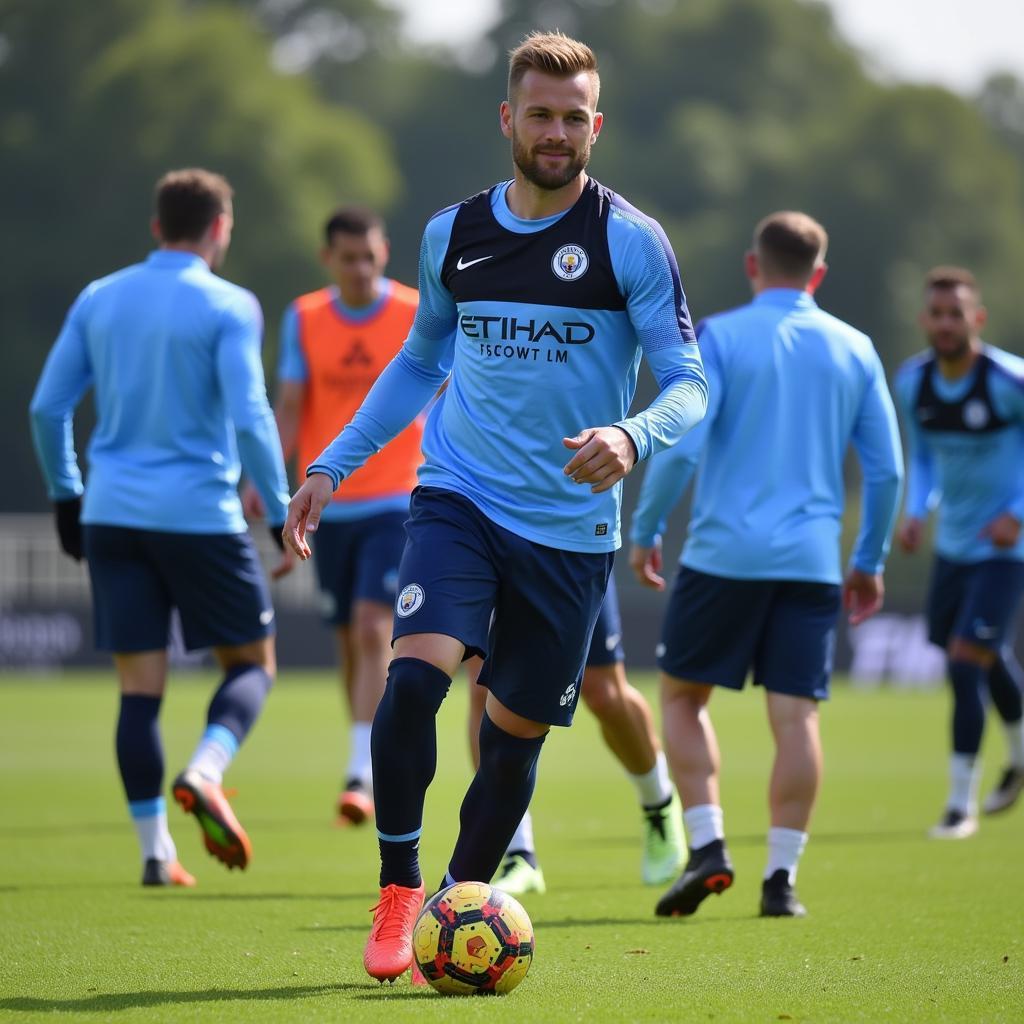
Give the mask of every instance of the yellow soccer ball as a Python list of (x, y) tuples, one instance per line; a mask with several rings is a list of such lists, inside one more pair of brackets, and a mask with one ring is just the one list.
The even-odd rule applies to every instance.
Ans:
[(439, 891), (423, 907), (415, 925), (413, 935), (413, 952), (415, 960), (428, 983), (437, 991), (448, 995), (507, 994), (523, 980), (532, 962), (535, 944), (533, 928), (525, 909), (511, 896), (483, 882), (460, 882)]

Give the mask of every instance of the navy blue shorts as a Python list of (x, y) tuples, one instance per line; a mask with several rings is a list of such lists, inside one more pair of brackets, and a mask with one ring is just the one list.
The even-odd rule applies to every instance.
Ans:
[(102, 525), (85, 525), (84, 544), (93, 593), (95, 645), (99, 649), (123, 654), (167, 648), (172, 608), (179, 610), (185, 646), (189, 649), (242, 645), (274, 634), (274, 614), (269, 591), (257, 551), (248, 533), (219, 535), (172, 533)]
[(956, 563), (936, 555), (927, 602), (929, 641), (945, 649), (952, 638), (960, 638), (982, 647), (997, 650), (1006, 640), (1024, 589), (1024, 562), (1008, 559), (995, 559), (972, 563)]
[(602, 667), (615, 664), (625, 659), (622, 643), (622, 631), (621, 618), (614, 575), (609, 577), (607, 590), (595, 626), (586, 661), (586, 667)]
[(556, 725), (571, 725), (580, 690), (583, 668), (611, 570), (613, 554), (568, 552), (533, 543), (492, 522), (467, 498), (444, 489), (422, 487), (413, 492), (406, 546), (400, 568), (393, 638), (422, 633), (438, 633), (454, 637), (466, 646), (466, 656), (479, 655), (485, 658), (480, 680), (510, 710), (530, 720)]
[(752, 668), (754, 684), (776, 693), (821, 700), (827, 699), (834, 654), (836, 622), (840, 606), (840, 586), (820, 582), (735, 579), (723, 578), (680, 567), (667, 609), (658, 659), (659, 666), (666, 674), (688, 681), (741, 690)]
[(408, 512), (392, 511), (345, 522), (320, 522), (312, 546), (322, 600), (325, 621), (335, 625), (345, 625), (350, 621), (352, 604), (358, 600), (375, 601), (390, 607), (394, 602), (397, 589), (398, 569), (405, 543), (405, 524)]

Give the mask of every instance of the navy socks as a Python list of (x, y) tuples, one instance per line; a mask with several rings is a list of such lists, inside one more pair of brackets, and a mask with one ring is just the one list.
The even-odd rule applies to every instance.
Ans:
[(485, 712), (480, 728), (480, 765), (463, 802), (460, 814), (460, 832), (448, 871), (449, 876), (456, 881), (472, 880), (489, 881), (497, 869), (509, 843), (530, 803), (535, 784), (538, 761), (545, 736), (528, 739), (513, 736), (496, 726)]
[(208, 711), (207, 720), (209, 726), (219, 726), (228, 730), (239, 743), (243, 741), (259, 715), (273, 682), (271, 676), (260, 666), (248, 664), (234, 666), (227, 670), (224, 679), (211, 700)]
[(386, 689), (375, 714), (371, 736), (371, 746), (376, 817), (381, 857), (380, 887), (392, 884), (415, 888), (421, 884), (418, 856), (424, 798), (436, 769), (436, 716), (451, 683), (451, 677), (435, 666), (416, 658), (397, 658), (390, 663)]
[(980, 665), (968, 661), (950, 660), (949, 672), (954, 698), (952, 729), (953, 749), (955, 753), (975, 756), (979, 751), (983, 734), (985, 718), (984, 688), (988, 671)]
[(162, 697), (122, 694), (116, 732), (116, 755), (128, 803), (152, 800), (161, 795), (164, 770), (164, 759), (158, 723), (158, 717)]
[(1008, 724), (1019, 722), (1024, 716), (1024, 701), (1021, 696), (1024, 691), (1024, 673), (1011, 648), (1004, 648), (988, 672), (988, 684), (993, 703), (1002, 720)]

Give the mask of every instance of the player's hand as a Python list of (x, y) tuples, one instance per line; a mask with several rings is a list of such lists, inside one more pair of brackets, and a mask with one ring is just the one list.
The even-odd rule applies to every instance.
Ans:
[(576, 453), (565, 466), (563, 472), (578, 484), (591, 484), (591, 493), (600, 493), (610, 489), (630, 472), (637, 460), (637, 451), (629, 435), (619, 427), (585, 428), (573, 438), (563, 438), (563, 445)]
[(334, 488), (331, 478), (322, 473), (313, 473), (305, 481), (290, 501), (286, 520), (282, 533), (285, 544), (302, 560), (308, 560), (312, 553), (306, 538), (307, 533), (314, 533), (318, 528), (322, 511), (330, 501)]
[(985, 526), (981, 532), (982, 536), (988, 538), (997, 549), (1008, 549), (1014, 547), (1020, 538), (1021, 528), (1021, 521), (1009, 513), (1003, 513)]
[(246, 481), (240, 495), (244, 518), (250, 522), (264, 520), (266, 513), (266, 506), (257, 489), (251, 481)]
[(651, 547), (636, 545), (631, 546), (629, 562), (639, 582), (646, 587), (660, 591), (665, 589), (665, 580), (660, 574), (662, 570), (662, 556), (660, 539)]
[(904, 552), (910, 554), (914, 553), (920, 545), (924, 530), (924, 521), (918, 518), (911, 517), (903, 520), (897, 531), (897, 541)]
[(279, 579), (292, 571), (296, 564), (296, 555), (284, 542), (282, 526), (270, 524), (269, 531), (271, 537), (282, 556), (270, 572), (272, 579)]
[(851, 626), (859, 625), (881, 609), (884, 599), (884, 582), (881, 574), (871, 574), (852, 568), (847, 575), (842, 588), (843, 607), (849, 612), (848, 619)]
[(84, 551), (82, 528), (80, 520), (81, 506), (82, 502), (80, 497), (56, 501), (54, 505), (57, 531), (61, 548), (65, 553), (76, 561), (81, 561)]

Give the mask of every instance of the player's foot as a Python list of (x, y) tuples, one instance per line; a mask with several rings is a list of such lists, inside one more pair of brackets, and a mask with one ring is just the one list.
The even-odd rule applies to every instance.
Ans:
[(366, 786), (359, 779), (349, 779), (343, 792), (339, 795), (337, 804), (338, 824), (360, 825), (373, 818), (374, 814), (374, 802)]
[(1005, 769), (999, 783), (986, 798), (983, 805), (983, 813), (988, 814), (999, 813), (1012, 807), (1024, 790), (1024, 769), (1010, 765)]
[(171, 886), (192, 887), (196, 886), (196, 880), (179, 862), (175, 861), (170, 862), (152, 858), (145, 861), (141, 885), (146, 886)]
[(237, 819), (225, 796), (221, 786), (205, 778), (196, 771), (186, 770), (177, 777), (172, 786), (172, 793), (175, 800), (186, 812), (194, 815), (202, 830), (204, 843), (208, 851), (231, 869), (237, 867), (243, 870), (251, 860), (252, 852), (250, 840)]
[(531, 865), (528, 859), (520, 852), (507, 854), (492, 881), (494, 886), (511, 895), (521, 895), (533, 892), (542, 894), (547, 890), (542, 870), (539, 865)]
[(684, 864), (686, 850), (681, 803), (674, 789), (668, 803), (660, 808), (644, 808), (644, 847), (642, 863), (642, 879), (646, 885), (663, 885), (675, 877)]
[(947, 809), (939, 822), (929, 830), (929, 837), (935, 839), (964, 839), (972, 836), (978, 831), (978, 823), (976, 818), (957, 810)]
[(411, 985), (416, 987), (425, 986), (428, 984), (424, 975), (423, 974), (414, 958), (413, 960), (411, 970)]
[(380, 901), (372, 910), (374, 915), (372, 927), (364, 949), (364, 967), (368, 974), (381, 982), (387, 981), (392, 982), (409, 968), (413, 961), (412, 944), (413, 927), (423, 902), (424, 886), (409, 888), (392, 884), (380, 889)]
[(789, 872), (782, 868), (777, 870), (768, 878), (763, 881), (760, 909), (760, 917), (804, 917), (807, 913), (806, 908), (801, 904), (789, 879)]
[(681, 876), (656, 904), (657, 916), (685, 916), (693, 914), (704, 899), (713, 893), (720, 894), (731, 886), (734, 878), (734, 870), (723, 840), (715, 840), (698, 849), (690, 851), (689, 859)]

